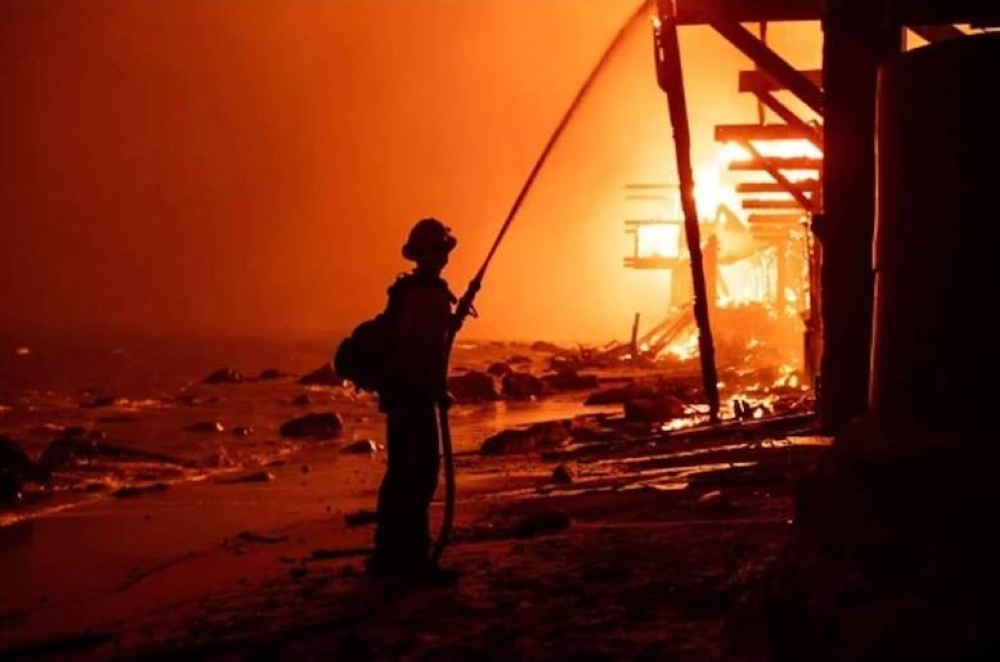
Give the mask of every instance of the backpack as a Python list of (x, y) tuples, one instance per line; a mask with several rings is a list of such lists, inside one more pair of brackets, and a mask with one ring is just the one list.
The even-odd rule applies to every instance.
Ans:
[(381, 392), (384, 388), (391, 370), (390, 362), (393, 355), (396, 299), (395, 293), (398, 287), (389, 288), (389, 299), (385, 310), (368, 320), (362, 322), (345, 338), (339, 344), (333, 358), (333, 366), (338, 375), (352, 382), (356, 389), (376, 393)]

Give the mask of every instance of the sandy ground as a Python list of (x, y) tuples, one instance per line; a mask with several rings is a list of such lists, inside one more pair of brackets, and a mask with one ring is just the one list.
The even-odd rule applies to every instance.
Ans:
[[(368, 546), (371, 526), (347, 526), (343, 515), (368, 507), (380, 473), (364, 466), (372, 458), (337, 455), (333, 449), (317, 449), (273, 470), (273, 481), (226, 486), (223, 501), (214, 482), (194, 483), (132, 500), (108, 502), (0, 530), (5, 557), (0, 613), (0, 659), (532, 659), (767, 659), (767, 650), (757, 597), (762, 572), (784, 549), (790, 530), (794, 481), (812, 466), (827, 440), (812, 437), (735, 433), (703, 439), (681, 436), (617, 451), (606, 448), (547, 457), (460, 458), (458, 527), (444, 561), (463, 573), (456, 589), (427, 589), (377, 582), (363, 574), (360, 555), (336, 556), (329, 551)], [(571, 485), (553, 485), (552, 468), (571, 458), (579, 473)], [(353, 501), (329, 496), (345, 476), (354, 476)], [(298, 523), (289, 526), (288, 507), (300, 509)]]

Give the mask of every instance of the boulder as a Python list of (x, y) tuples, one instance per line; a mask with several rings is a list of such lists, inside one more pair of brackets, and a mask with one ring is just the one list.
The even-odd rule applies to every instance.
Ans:
[(513, 372), (504, 376), (501, 383), (502, 387), (502, 392), (505, 397), (516, 399), (526, 399), (535, 398), (543, 394), (545, 387), (544, 383), (538, 378), (526, 372)]
[(221, 368), (214, 371), (203, 380), (203, 383), (210, 384), (231, 384), (240, 383), (244, 381), (243, 375), (237, 370), (230, 368)]
[(448, 382), (448, 391), (457, 403), (487, 402), (499, 400), (500, 398), (494, 378), (486, 373), (472, 371), (465, 374), (449, 377)]
[(557, 466), (554, 470), (550, 480), (552, 483), (562, 485), (572, 484), (578, 476), (578, 471), (576, 466), (572, 464), (568, 464), (564, 463)]
[(686, 406), (684, 402), (674, 397), (667, 395), (662, 395), (657, 397), (644, 397), (629, 399), (624, 404), (625, 419), (630, 422), (664, 422), (686, 416)]
[(270, 368), (262, 371), (258, 374), (258, 379), (262, 381), (268, 381), (280, 379), (287, 376), (285, 373), (275, 368)]
[(337, 438), (343, 431), (343, 420), (339, 414), (331, 412), (308, 414), (283, 423), (279, 429), (280, 436), (295, 438), (306, 438), (323, 440)]
[(52, 441), (42, 454), (38, 462), (40, 474), (48, 478), (51, 473), (77, 464), (82, 461), (90, 461), (99, 455), (98, 441), (85, 435), (69, 434), (69, 429), (66, 435)]
[(506, 455), (530, 453), (553, 448), (560, 446), (570, 438), (570, 421), (551, 421), (535, 424), (527, 427), (504, 430), (486, 439), (481, 446), (480, 453), (484, 455)]
[(304, 385), (319, 385), (340, 387), (344, 385), (346, 380), (338, 374), (330, 363), (327, 363), (299, 378), (298, 383)]
[(583, 390), (594, 389), (598, 387), (598, 377), (593, 374), (583, 374), (571, 369), (565, 369), (557, 372), (545, 375), (542, 378), (546, 385), (555, 390), (567, 391), (570, 390)]
[(494, 377), (501, 378), (513, 372), (512, 368), (508, 363), (500, 362), (495, 362), (489, 366), (486, 372)]
[(0, 435), (0, 473), (5, 473), (19, 484), (32, 479), (35, 473), (35, 465), (17, 442), (6, 436)]

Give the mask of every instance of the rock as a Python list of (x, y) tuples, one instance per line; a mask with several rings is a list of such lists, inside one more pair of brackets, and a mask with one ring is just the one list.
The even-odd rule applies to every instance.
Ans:
[(345, 453), (362, 454), (367, 454), (376, 453), (378, 450), (378, 445), (372, 439), (363, 439), (345, 446), (341, 451)]
[(231, 432), (234, 436), (241, 437), (245, 437), (253, 435), (255, 432), (254, 428), (250, 426), (237, 426), (232, 429)]
[(0, 507), (8, 507), (16, 505), (22, 500), (23, 496), (21, 491), (22, 483), (4, 469), (0, 469)]
[(346, 379), (337, 374), (331, 363), (327, 363), (299, 378), (298, 383), (304, 385), (344, 386)]
[(141, 486), (127, 486), (114, 491), (110, 495), (116, 498), (126, 498), (138, 496), (145, 494), (164, 491), (170, 488), (166, 483), (159, 482), (153, 484)]
[(559, 464), (554, 470), (550, 480), (554, 484), (566, 485), (574, 482), (578, 474), (576, 466), (569, 464)]
[(0, 435), (0, 472), (7, 475), (19, 485), (30, 480), (35, 476), (36, 470), (35, 465), (17, 442), (6, 436)]
[(448, 389), (455, 402), (463, 403), (496, 401), (500, 399), (495, 380), (492, 376), (486, 373), (473, 371), (462, 375), (448, 377)]
[(268, 381), (280, 379), (289, 375), (275, 368), (270, 368), (262, 371), (258, 374), (258, 379), (262, 381)]
[(218, 433), (224, 431), (224, 427), (219, 421), (205, 421), (189, 425), (183, 428), (183, 431), (201, 433)]
[(506, 363), (512, 365), (524, 364), (528, 364), (532, 363), (532, 359), (526, 356), (520, 355), (514, 355), (507, 359)]
[(221, 484), (258, 483), (276, 480), (274, 474), (266, 471), (259, 471), (232, 477), (221, 478), (215, 482)]
[(112, 407), (122, 402), (122, 400), (113, 396), (107, 395), (100, 396), (87, 403), (81, 404), (81, 408), (101, 408)]
[(552, 389), (565, 391), (572, 390), (583, 390), (594, 389), (598, 387), (598, 377), (593, 374), (582, 374), (570, 369), (542, 376), (542, 380)]
[(277, 544), (285, 542), (289, 540), (289, 536), (285, 536), (273, 534), (261, 534), (248, 531), (243, 531), (236, 537), (248, 543), (271, 544)]
[(281, 425), (278, 432), (284, 437), (322, 439), (330, 439), (338, 437), (343, 432), (343, 421), (339, 414), (331, 412), (324, 413), (314, 413), (290, 420)]
[(345, 525), (349, 527), (356, 527), (374, 524), (377, 522), (377, 513), (370, 510), (359, 510), (345, 515)]
[(501, 381), (503, 395), (509, 398), (516, 399), (526, 399), (535, 398), (543, 394), (545, 386), (541, 380), (530, 373), (522, 372), (506, 374)]
[(502, 362), (495, 362), (488, 367), (486, 372), (492, 376), (499, 378), (501, 378), (513, 372), (513, 370), (509, 364)]
[(303, 393), (299, 395), (292, 399), (291, 404), (299, 406), (307, 406), (313, 402), (308, 395)]
[(571, 519), (569, 515), (563, 511), (556, 509), (544, 510), (526, 515), (514, 522), (512, 534), (518, 538), (528, 538), (556, 533), (570, 527)]
[(654, 398), (636, 398), (628, 400), (624, 403), (624, 409), (625, 419), (630, 422), (663, 422), (686, 416), (686, 404), (680, 400), (667, 394)]
[(552, 421), (535, 424), (525, 428), (507, 429), (486, 439), (481, 446), (480, 453), (484, 455), (504, 455), (530, 453), (557, 447), (570, 438), (570, 421)]
[(203, 381), (203, 383), (210, 384), (233, 384), (240, 383), (244, 381), (243, 375), (237, 370), (230, 368), (220, 368), (208, 375)]
[(42, 454), (38, 462), (39, 470), (45, 477), (50, 477), (51, 473), (76, 464), (82, 460), (89, 461), (95, 458), (99, 454), (98, 445), (96, 440), (73, 434), (68, 429), (66, 434), (62, 437), (52, 441)]

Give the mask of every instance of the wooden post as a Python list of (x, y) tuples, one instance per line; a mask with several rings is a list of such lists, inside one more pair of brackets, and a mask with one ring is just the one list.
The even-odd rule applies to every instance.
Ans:
[(631, 336), (631, 357), (633, 362), (638, 361), (640, 348), (639, 349), (638, 334), (640, 316), (640, 312), (635, 313)]
[(690, 134), (674, 7), (672, 0), (658, 0), (659, 23), (654, 31), (654, 55), (659, 86), (666, 93), (673, 132), (680, 187), (681, 202), (685, 220), (685, 233), (690, 257), (692, 281), (694, 293), (694, 313), (699, 333), (699, 352), (704, 388), (708, 402), (711, 422), (719, 422), (719, 397), (714, 345), (710, 323), (699, 228), (699, 221), (694, 194), (694, 181), (691, 160)]
[(875, 101), (877, 68), (883, 60), (901, 49), (902, 27), (889, 24), (884, 0), (826, 0), (823, 15), (824, 47), (824, 154), (823, 215), (814, 219), (814, 229), (822, 245), (821, 299), (822, 303), (823, 354), (819, 378), (818, 407), (822, 425), (832, 433), (867, 411), (873, 303), (872, 245), (874, 228), (875, 184)]

